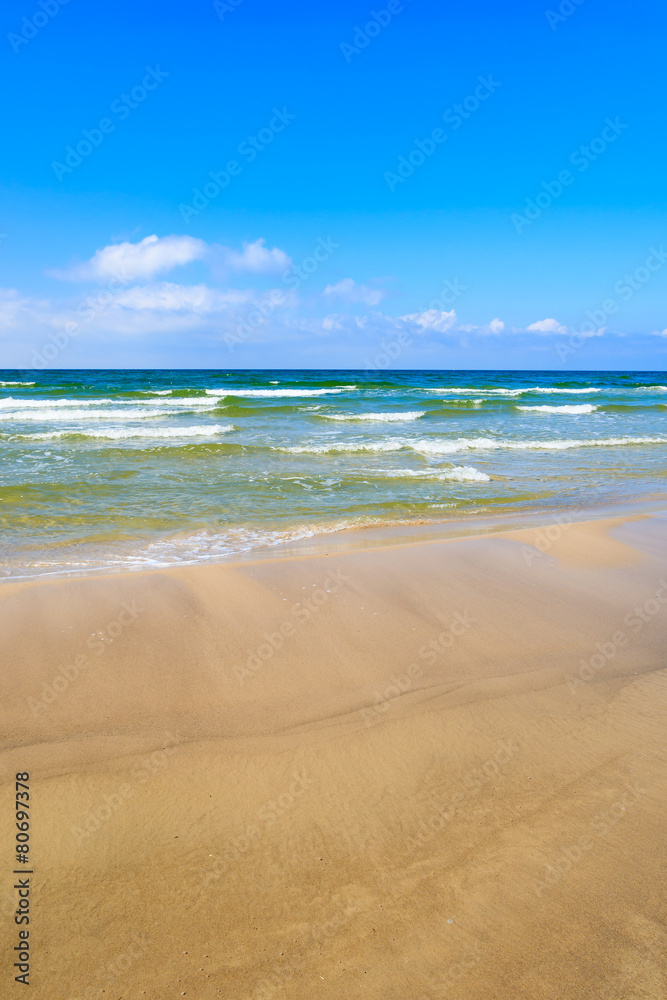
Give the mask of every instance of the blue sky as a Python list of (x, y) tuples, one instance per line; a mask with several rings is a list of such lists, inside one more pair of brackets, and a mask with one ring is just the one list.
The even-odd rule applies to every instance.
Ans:
[(3, 78), (5, 151), (0, 192), (0, 362), (4, 367), (355, 367), (664, 369), (667, 350), (667, 218), (664, 182), (664, 6), (650, 0), (632, 9), (598, 0), (451, 4), (423, 0), (311, 3), (236, 0), (232, 2), (83, 4), (80, 0), (7, 0), (2, 9)]

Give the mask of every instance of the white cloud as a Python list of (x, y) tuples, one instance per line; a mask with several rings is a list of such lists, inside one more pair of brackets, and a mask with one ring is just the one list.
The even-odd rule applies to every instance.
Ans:
[[(604, 335), (607, 331), (607, 327), (601, 327), (596, 330), (589, 331), (587, 330), (585, 331), (581, 330), (576, 332), (576, 336), (581, 338), (586, 339), (594, 337), (600, 337)], [(617, 334), (620, 336), (625, 336), (625, 334)]]
[(567, 327), (558, 323), (558, 321), (552, 318), (548, 318), (536, 322), (528, 326), (527, 330), (531, 332), (536, 332), (546, 334), (550, 333), (565, 334), (569, 332)]
[(294, 306), (296, 301), (292, 293), (277, 288), (261, 291), (254, 289), (214, 289), (203, 284), (191, 286), (163, 282), (152, 285), (131, 287), (112, 296), (107, 306), (100, 309), (86, 325), (93, 337), (98, 330), (121, 337), (139, 337), (160, 336), (189, 330), (204, 337), (219, 337), (223, 331), (233, 332), (240, 325), (249, 324), (254, 336), (261, 327), (282, 326), (285, 310)]
[(231, 290), (221, 291), (209, 288), (203, 284), (188, 286), (163, 282), (155, 285), (133, 287), (116, 294), (113, 299), (113, 305), (139, 311), (153, 310), (161, 312), (177, 312), (188, 311), (199, 314), (204, 314), (222, 311), (226, 309), (255, 302), (256, 294), (253, 290)]
[(335, 315), (325, 316), (322, 322), (322, 329), (328, 332), (335, 330), (339, 330), (343, 329), (343, 324), (340, 317)]
[(313, 321), (307, 326), (315, 333), (326, 335), (335, 332), (341, 337), (353, 338), (357, 341), (360, 332), (366, 337), (396, 336), (400, 334), (416, 337), (424, 338), (431, 334), (439, 334), (451, 331), (455, 333), (459, 331), (455, 311), (445, 312), (437, 310), (428, 311), (395, 317), (376, 312), (369, 315), (331, 314), (318, 321)]
[(189, 263), (204, 256), (208, 246), (204, 241), (188, 236), (178, 236), (174, 235), (161, 238), (152, 234), (137, 243), (124, 242), (110, 245), (98, 250), (89, 261), (62, 271), (50, 271), (50, 276), (67, 280), (82, 281), (92, 280), (105, 281), (115, 278), (127, 281), (139, 279), (149, 279), (158, 274)]
[(505, 324), (501, 319), (495, 318), (487, 325), (490, 331), (495, 334), (502, 332), (505, 328)]
[(337, 298), (350, 303), (361, 303), (370, 306), (378, 306), (385, 294), (383, 290), (372, 288), (363, 284), (359, 285), (351, 278), (345, 278), (336, 284), (326, 286), (323, 293), (326, 297)]
[(50, 303), (46, 300), (41, 300), (24, 297), (15, 289), (0, 288), (0, 330), (29, 329), (35, 325), (49, 322)]
[(659, 331), (652, 331), (652, 335), (657, 336), (663, 337), (667, 337), (667, 328), (663, 329), (665, 330)]
[(419, 328), (418, 332), (432, 331), (442, 333), (448, 332), (455, 326), (457, 319), (455, 310), (448, 311), (442, 311), (434, 309), (430, 309), (420, 313), (409, 314), (399, 317), (402, 321), (413, 324)]
[(0, 291), (0, 328), (6, 329), (15, 325), (17, 319), (29, 304), (28, 300), (20, 298), (17, 290), (13, 289), (4, 289), (3, 287)]
[(232, 271), (260, 274), (278, 273), (289, 267), (292, 259), (282, 250), (276, 247), (270, 249), (266, 248), (264, 239), (260, 238), (253, 243), (243, 243), (243, 249), (240, 253), (224, 247), (224, 262)]

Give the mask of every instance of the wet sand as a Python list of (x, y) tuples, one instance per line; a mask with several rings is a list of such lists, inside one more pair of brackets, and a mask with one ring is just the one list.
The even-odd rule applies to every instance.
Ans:
[[(6, 584), (0, 588), (0, 626), (4, 639), (0, 705), (3, 871), (0, 907), (4, 955), (18, 944), (13, 866), (15, 772), (31, 774), (31, 996), (40, 1000), (166, 998), (438, 1000), (557, 1000), (586, 997), (615, 1000), (667, 997), (665, 902), (667, 782), (667, 523), (661, 514), (572, 524), (565, 513), (539, 528), (449, 541), (410, 542), (335, 553), (136, 573)], [(1, 996), (22, 995), (6, 962)]]

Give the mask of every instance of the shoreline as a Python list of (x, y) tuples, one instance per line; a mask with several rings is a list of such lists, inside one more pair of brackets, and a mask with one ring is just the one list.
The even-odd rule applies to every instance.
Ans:
[[(122, 565), (98, 565), (75, 569), (64, 564), (62, 568), (30, 574), (16, 574), (0, 577), (0, 586), (15, 583), (35, 583), (41, 580), (71, 579), (131, 573), (148, 573), (200, 566), (232, 565), (334, 551), (342, 552), (392, 545), (484, 536), (509, 530), (548, 526), (566, 519), (568, 523), (639, 515), (667, 510), (667, 493), (653, 498), (567, 506), (561, 504), (550, 507), (502, 512), (463, 513), (443, 519), (423, 520), (395, 520), (378, 523), (336, 527), (324, 525), (303, 535), (269, 544), (262, 544), (226, 554), (149, 565), (129, 562)], [(164, 536), (160, 541), (183, 536)], [(195, 537), (202, 528), (187, 537)], [(420, 540), (419, 535), (428, 536)]]

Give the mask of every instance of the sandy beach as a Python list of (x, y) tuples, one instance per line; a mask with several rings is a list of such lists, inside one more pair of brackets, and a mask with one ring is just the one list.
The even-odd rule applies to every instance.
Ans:
[(667, 220), (662, 133), (667, 4), (651, 0), (633, 17), (622, 4), (410, 3), (272, 3), (214, 0), (201, 4), (5, 2), (4, 172), (0, 208), (0, 1000), (376, 1000), (667, 1000)]
[[(660, 513), (573, 524), (565, 514), (537, 528), (443, 541), (405, 537), (401, 544), (163, 570), (3, 583), (0, 593), (3, 663), (0, 704), (3, 870), (1, 906), (5, 955), (18, 943), (13, 865), (15, 773), (29, 772), (31, 820), (31, 995), (38, 1000), (163, 1000), (183, 996), (197, 1000), (339, 1000), (344, 997), (374, 1000), (579, 1000), (652, 1000), (667, 996), (665, 881), (667, 534)], [(21, 995), (22, 985), (10, 982), (3, 996)]]

